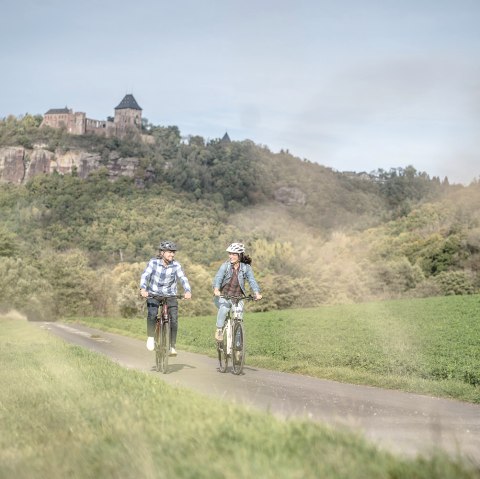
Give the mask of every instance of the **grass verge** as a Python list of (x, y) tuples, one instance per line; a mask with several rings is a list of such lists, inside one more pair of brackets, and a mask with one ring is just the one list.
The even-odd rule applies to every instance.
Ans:
[(336, 478), (479, 478), (480, 471), (465, 463), (454, 461), (439, 453), (432, 458), (402, 459), (378, 450), (358, 436), (303, 421), (280, 421), (269, 415), (251, 411), (224, 402), (208, 399), (187, 390), (170, 387), (152, 375), (125, 369), (103, 357), (55, 338), (22, 320), (4, 318), (0, 319), (0, 431), (0, 477), (21, 479), (34, 477), (65, 478), (203, 478)]

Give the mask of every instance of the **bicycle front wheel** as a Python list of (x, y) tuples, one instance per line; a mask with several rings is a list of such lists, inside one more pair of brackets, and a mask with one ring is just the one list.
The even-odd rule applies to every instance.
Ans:
[(162, 324), (159, 337), (159, 342), (157, 350), (157, 370), (165, 374), (168, 368), (168, 363), (170, 343), (170, 325), (168, 321)]
[(245, 341), (243, 323), (239, 321), (234, 324), (233, 338), (232, 359), (232, 372), (237, 375), (241, 374), (243, 370), (245, 359)]
[(161, 330), (161, 325), (159, 320), (157, 320), (156, 327), (155, 326), (154, 341), (155, 347), (156, 371), (160, 371), (161, 357), (160, 352)]

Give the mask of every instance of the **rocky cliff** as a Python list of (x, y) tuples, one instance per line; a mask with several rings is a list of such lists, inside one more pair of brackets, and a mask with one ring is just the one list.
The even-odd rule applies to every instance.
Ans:
[(139, 163), (138, 158), (122, 158), (117, 152), (112, 152), (106, 162), (98, 153), (89, 153), (83, 150), (72, 150), (65, 151), (59, 149), (53, 152), (38, 146), (31, 149), (20, 147), (0, 147), (0, 182), (22, 184), (39, 174), (50, 174), (56, 171), (61, 174), (68, 174), (74, 172), (81, 178), (85, 178), (93, 171), (103, 166), (107, 169), (109, 177), (113, 180), (122, 176), (134, 177)]

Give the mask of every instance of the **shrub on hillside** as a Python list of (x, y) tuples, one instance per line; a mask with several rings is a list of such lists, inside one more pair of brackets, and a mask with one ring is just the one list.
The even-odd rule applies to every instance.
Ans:
[(15, 309), (26, 315), (29, 320), (49, 320), (54, 319), (53, 309), (54, 301), (54, 292), (52, 286), (46, 280), (42, 278), (41, 272), (27, 261), (20, 258), (4, 257), (0, 257), (0, 305), (3, 310)]
[(439, 286), (442, 295), (458, 295), (473, 294), (477, 292), (475, 286), (475, 275), (469, 271), (449, 271), (447, 272), (442, 272), (434, 278), (435, 283)]
[(411, 265), (405, 256), (392, 260), (379, 263), (374, 266), (374, 281), (371, 283), (377, 285), (377, 291), (371, 291), (374, 293), (379, 293), (384, 297), (398, 297), (407, 291), (415, 288), (417, 284), (421, 283), (424, 278), (421, 268), (417, 265)]

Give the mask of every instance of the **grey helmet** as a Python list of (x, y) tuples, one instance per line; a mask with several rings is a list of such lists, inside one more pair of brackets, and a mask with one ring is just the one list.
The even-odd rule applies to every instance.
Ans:
[(164, 251), (177, 251), (177, 247), (175, 243), (171, 241), (162, 241), (159, 246), (159, 250)]
[(245, 249), (244, 244), (235, 242), (233, 243), (232, 243), (227, 247), (226, 251), (230, 253), (234, 253), (241, 254), (245, 252)]

